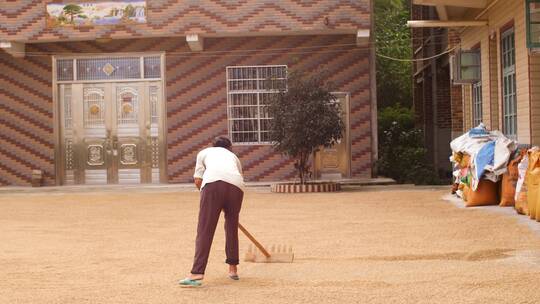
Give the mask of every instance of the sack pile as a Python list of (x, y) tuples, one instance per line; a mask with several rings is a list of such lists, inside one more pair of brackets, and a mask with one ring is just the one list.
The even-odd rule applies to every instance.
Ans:
[(453, 164), (454, 183), (451, 191), (463, 199), (466, 207), (493, 205), (499, 205), (503, 207), (514, 207), (518, 213), (528, 215), (533, 219), (540, 221), (540, 150), (537, 146), (530, 149), (519, 149), (516, 142), (508, 138), (498, 131), (488, 131), (482, 124), (452, 141), (450, 145), (452, 152), (450, 160)]
[[(499, 204), (498, 188), (498, 182), (503, 179), (508, 170), (507, 169), (508, 164), (517, 146), (516, 142), (506, 137), (500, 131), (488, 131), (482, 123), (477, 127), (472, 129), (468, 132), (453, 140), (450, 144), (453, 153), (450, 159), (454, 165), (454, 169), (453, 173), (457, 187), (457, 195), (463, 198), (467, 207), (476, 206)], [(505, 205), (510, 204), (507, 199), (509, 198), (509, 194), (505, 192)], [(509, 176), (504, 180), (511, 184)]]
[(452, 155), (450, 159), (453, 164), (454, 183), (451, 191), (463, 199), (467, 207), (490, 205), (499, 205), (503, 207), (514, 207), (518, 213), (530, 216), (530, 218), (540, 221), (540, 148), (536, 147), (528, 149), (519, 149), (516, 142), (506, 137), (500, 131), (489, 131), (481, 124), (451, 142)]

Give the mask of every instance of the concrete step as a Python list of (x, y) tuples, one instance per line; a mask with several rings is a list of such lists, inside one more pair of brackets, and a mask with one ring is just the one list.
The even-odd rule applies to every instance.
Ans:
[[(141, 191), (147, 192), (150, 191), (165, 192), (188, 191), (197, 191), (194, 185), (190, 183), (182, 183), (180, 184), (150, 184), (128, 185), (80, 185), (58, 186), (33, 187), (15, 186), (8, 186), (0, 187), (0, 194), (27, 193), (46, 193), (50, 192), (63, 193), (92, 192), (98, 191), (103, 192)], [(338, 182), (345, 186), (369, 186), (392, 185), (397, 184), (393, 179), (385, 178), (366, 178), (364, 179), (351, 179), (329, 180), (317, 180), (320, 181), (329, 181)], [(249, 188), (269, 188), (271, 184), (276, 182), (247, 182), (246, 185)]]

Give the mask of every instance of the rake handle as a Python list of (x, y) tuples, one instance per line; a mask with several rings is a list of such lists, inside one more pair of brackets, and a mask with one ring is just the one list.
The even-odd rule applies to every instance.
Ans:
[(239, 228), (253, 243), (267, 258), (270, 258), (271, 255), (270, 254), (245, 228), (239, 223), (238, 226)]

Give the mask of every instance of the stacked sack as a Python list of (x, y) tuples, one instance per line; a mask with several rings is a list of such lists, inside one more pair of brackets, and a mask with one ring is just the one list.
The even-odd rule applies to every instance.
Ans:
[(536, 147), (518, 149), (516, 142), (506, 137), (499, 131), (488, 131), (482, 123), (479, 126), (452, 141), (450, 145), (453, 153), (450, 159), (453, 163), (454, 169), (454, 183), (452, 191), (463, 199), (467, 207), (487, 205), (513, 206), (518, 213), (527, 215), (532, 219), (540, 222), (540, 148)]
[(527, 151), (527, 156), (528, 160), (526, 166), (526, 170), (524, 180), (523, 182), (525, 186), (525, 199), (519, 204), (520, 209), (516, 208), (519, 213), (527, 215), (532, 219), (540, 222), (540, 149), (537, 147), (533, 147)]
[[(510, 196), (514, 197), (514, 194), (501, 193), (500, 197), (505, 199), (502, 201), (499, 200), (499, 180), (504, 179), (504, 175), (508, 173), (508, 163), (514, 160), (517, 143), (506, 137), (499, 131), (488, 131), (482, 123), (480, 125), (452, 141), (450, 145), (453, 153), (450, 159), (453, 162), (454, 168), (453, 174), (455, 179), (454, 182), (453, 191), (464, 200), (467, 207), (499, 204), (508, 205), (514, 203), (507, 200)], [(514, 183), (510, 178), (514, 178), (516, 184), (515, 171), (511, 171), (515, 174), (505, 178), (509, 185)], [(515, 191), (516, 186), (512, 186), (511, 189)]]

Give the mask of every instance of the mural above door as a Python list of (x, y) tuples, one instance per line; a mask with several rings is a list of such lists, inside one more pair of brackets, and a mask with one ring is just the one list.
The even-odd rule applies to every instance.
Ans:
[(129, 24), (146, 23), (146, 0), (122, 0), (120, 1), (100, 1), (77, 3), (51, 3), (47, 4), (47, 27), (78, 26), (76, 27), (85, 26), (106, 25)]

